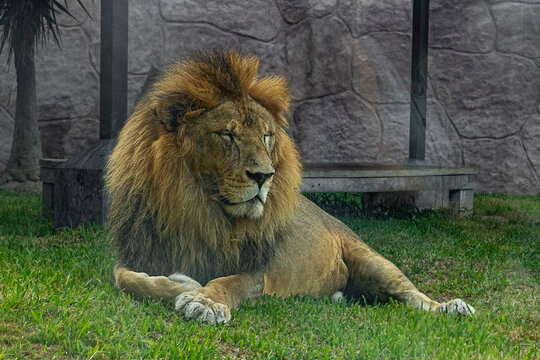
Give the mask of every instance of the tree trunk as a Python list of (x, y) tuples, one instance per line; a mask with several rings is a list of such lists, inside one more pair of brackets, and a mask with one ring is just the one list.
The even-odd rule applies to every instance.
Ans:
[(5, 170), (0, 176), (0, 187), (8, 190), (31, 191), (38, 191), (42, 188), (39, 179), (40, 170), (39, 161), (41, 154), (41, 144), (38, 125), (37, 108), (34, 53), (35, 49), (33, 29), (16, 26), (15, 31), (14, 56), (17, 84), (17, 91), (13, 141), (10, 157)]

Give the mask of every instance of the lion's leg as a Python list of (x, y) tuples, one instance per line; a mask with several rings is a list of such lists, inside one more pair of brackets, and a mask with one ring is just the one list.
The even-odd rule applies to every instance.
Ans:
[(405, 275), (392, 263), (374, 251), (362, 242), (348, 236), (343, 242), (344, 259), (349, 271), (349, 284), (354, 287), (354, 291), (367, 293), (382, 299), (392, 298), (399, 301), (408, 303), (413, 307), (427, 311), (455, 313), (459, 315), (470, 315), (475, 312), (474, 308), (468, 305), (461, 300), (457, 299), (442, 304), (429, 298), (429, 297), (419, 291)]
[(186, 318), (206, 322), (213, 324), (218, 323), (228, 322), (231, 317), (230, 311), (236, 308), (244, 300), (258, 297), (262, 295), (264, 284), (264, 278), (263, 274), (257, 273), (247, 273), (218, 278), (211, 281), (204, 287), (180, 294), (176, 300), (176, 309), (182, 312)]
[(198, 282), (185, 275), (178, 273), (173, 274), (168, 277), (162, 276), (150, 276), (145, 273), (132, 271), (122, 266), (116, 265), (113, 270), (113, 274), (115, 281), (117, 287), (123, 291), (141, 297), (149, 297), (157, 300), (162, 299), (175, 299), (179, 294), (202, 287)]

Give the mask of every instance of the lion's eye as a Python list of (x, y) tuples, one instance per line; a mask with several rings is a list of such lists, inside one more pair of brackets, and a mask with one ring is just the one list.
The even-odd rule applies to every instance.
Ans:
[(270, 145), (272, 134), (265, 134), (263, 137), (263, 141), (264, 145), (268, 148), (270, 148)]
[(227, 131), (220, 132), (219, 134), (223, 140), (225, 140), (227, 142), (234, 142), (233, 132), (232, 134), (232, 132), (227, 130)]

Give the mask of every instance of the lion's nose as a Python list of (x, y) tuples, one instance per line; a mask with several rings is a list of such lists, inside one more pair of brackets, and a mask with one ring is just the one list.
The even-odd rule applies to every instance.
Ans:
[(249, 171), (246, 171), (247, 176), (258, 184), (259, 190), (267, 180), (274, 175), (275, 172), (273, 171), (269, 173), (257, 172), (253, 173)]

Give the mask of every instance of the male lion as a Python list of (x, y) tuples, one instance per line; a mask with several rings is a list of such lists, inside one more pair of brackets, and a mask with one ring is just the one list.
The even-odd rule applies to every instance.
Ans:
[(377, 298), (382, 301), (391, 297), (424, 310), (471, 315), (475, 310), (458, 299), (442, 304), (432, 300), (418, 290), (397, 267), (369, 247), (348, 227), (319, 208), (300, 194), (301, 167), (297, 150), (284, 129), (288, 124), (284, 116), (290, 102), (285, 78), (272, 76), (257, 78), (258, 59), (244, 57), (233, 51), (204, 54), (176, 64), (166, 71), (137, 105), (120, 134), (107, 168), (106, 180), (111, 199), (109, 226), (118, 261), (114, 269), (114, 277), (118, 288), (138, 296), (159, 299), (176, 299), (176, 307), (186, 318), (213, 323), (228, 322), (231, 316), (230, 312), (244, 300), (267, 294), (286, 296), (293, 294), (309, 294), (320, 297), (343, 293), (355, 297)]

